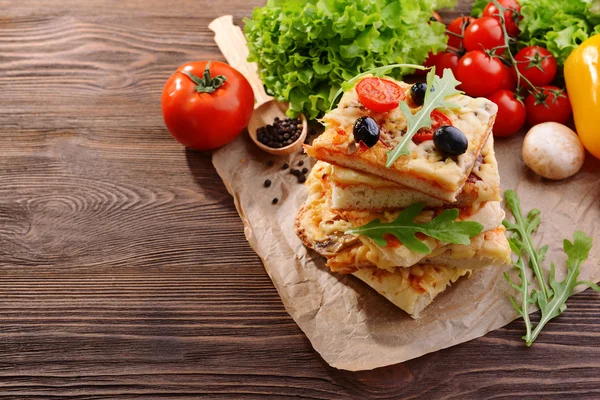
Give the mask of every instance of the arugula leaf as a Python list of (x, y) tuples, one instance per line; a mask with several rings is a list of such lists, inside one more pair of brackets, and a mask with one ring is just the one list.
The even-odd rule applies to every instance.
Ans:
[[(531, 336), (530, 340), (525, 342), (530, 347), (546, 324), (552, 319), (562, 314), (567, 308), (566, 301), (572, 294), (575, 287), (583, 283), (577, 281), (580, 271), (580, 267), (583, 262), (587, 260), (590, 251), (592, 247), (593, 240), (582, 231), (575, 232), (573, 243), (566, 239), (564, 240), (563, 249), (568, 256), (567, 265), (567, 275), (561, 283), (555, 280), (555, 266), (552, 262), (549, 279), (549, 283), (553, 290), (553, 295), (549, 302), (542, 296), (538, 296), (537, 301), (539, 307), (541, 311), (541, 318)], [(597, 286), (593, 285), (593, 289), (599, 291)]]
[(512, 212), (516, 223), (512, 223), (507, 220), (503, 220), (503, 225), (510, 231), (514, 233), (511, 238), (517, 247), (526, 251), (529, 256), (530, 265), (537, 279), (540, 283), (540, 288), (544, 297), (548, 300), (550, 293), (546, 284), (541, 266), (540, 253), (535, 248), (532, 241), (531, 234), (535, 232), (541, 223), (540, 210), (536, 209), (532, 209), (528, 214), (526, 218), (524, 218), (521, 210), (520, 199), (514, 190), (507, 190), (505, 193), (505, 200)]
[[(545, 259), (548, 246), (543, 246), (537, 251), (533, 245), (531, 234), (536, 231), (540, 223), (540, 211), (535, 209), (530, 211), (526, 217), (522, 214), (519, 197), (513, 190), (507, 190), (505, 194), (505, 199), (515, 219), (515, 224), (506, 220), (502, 223), (512, 234), (509, 240), (510, 248), (517, 256), (517, 261), (512, 264), (519, 272), (521, 281), (520, 285), (515, 284), (505, 272), (505, 277), (511, 286), (521, 293), (521, 305), (519, 306), (514, 298), (511, 298), (511, 302), (519, 314), (523, 317), (526, 327), (526, 333), (523, 337), (527, 346), (531, 346), (547, 323), (554, 318), (560, 315), (567, 309), (566, 302), (578, 285), (585, 285), (600, 293), (600, 287), (593, 282), (585, 281), (578, 281), (581, 264), (588, 259), (593, 240), (584, 233), (580, 231), (575, 232), (573, 243), (565, 239), (562, 247), (567, 256), (567, 275), (563, 281), (558, 282), (555, 277), (556, 266), (552, 262), (547, 285), (540, 265)], [(541, 291), (529, 290), (531, 284), (528, 280), (524, 259), (525, 254), (529, 260), (528, 265), (534, 271), (534, 275)], [(541, 312), (541, 318), (534, 329), (529, 318), (529, 304), (537, 304)]]
[(523, 249), (518, 244), (516, 241), (509, 239), (509, 244), (512, 251), (518, 256), (517, 261), (513, 263), (513, 267), (519, 271), (519, 276), (521, 280), (521, 284), (519, 285), (515, 284), (511, 279), (508, 273), (504, 272), (504, 276), (510, 285), (521, 294), (521, 306), (518, 305), (516, 300), (512, 297), (510, 299), (511, 303), (524, 320), (526, 327), (526, 335), (522, 338), (527, 341), (531, 338), (532, 326), (529, 316), (529, 310), (528, 308), (530, 303), (529, 298), (530, 289), (529, 288), (529, 283), (527, 276), (526, 268), (522, 254)]
[(398, 158), (402, 155), (410, 154), (408, 146), (414, 135), (422, 128), (431, 126), (432, 120), (430, 116), (431, 112), (438, 108), (457, 108), (460, 106), (445, 100), (449, 96), (460, 93), (456, 88), (460, 83), (454, 76), (450, 69), (445, 69), (441, 79), (435, 74), (435, 66), (427, 75), (427, 86), (433, 89), (426, 91), (423, 106), (414, 116), (406, 102), (401, 102), (399, 106), (407, 121), (407, 132), (403, 135), (402, 140), (395, 148), (387, 153), (387, 158), (386, 167), (390, 168)]
[(431, 254), (431, 249), (414, 235), (418, 233), (452, 244), (470, 244), (470, 238), (480, 234), (484, 227), (479, 223), (472, 221), (461, 221), (455, 222), (459, 214), (459, 209), (446, 209), (429, 222), (420, 224), (413, 221), (420, 214), (424, 207), (423, 203), (416, 203), (403, 210), (393, 222), (383, 223), (377, 219), (361, 227), (348, 230), (345, 234), (357, 234), (369, 237), (379, 246), (388, 245), (383, 235), (393, 235), (405, 246), (412, 251), (423, 254)]

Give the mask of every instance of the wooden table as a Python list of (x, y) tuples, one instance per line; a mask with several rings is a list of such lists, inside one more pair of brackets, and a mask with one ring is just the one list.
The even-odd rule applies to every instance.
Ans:
[(207, 154), (187, 151), (170, 138), (161, 118), (160, 99), (163, 84), (179, 64), (196, 59), (222, 59), (206, 25), (217, 16), (232, 12), (237, 23), (264, 1), (162, 0), (0, 0), (0, 387), (0, 398), (168, 399), (173, 398), (249, 399), (290, 397), (316, 399), (351, 398), (495, 399), (600, 398), (599, 378), (600, 296), (587, 291), (569, 302), (569, 312), (547, 328), (531, 350), (519, 338), (524, 328), (519, 321), (477, 340), (392, 367), (360, 373), (337, 371), (324, 363), (285, 310), (260, 261), (247, 244), (240, 219)]

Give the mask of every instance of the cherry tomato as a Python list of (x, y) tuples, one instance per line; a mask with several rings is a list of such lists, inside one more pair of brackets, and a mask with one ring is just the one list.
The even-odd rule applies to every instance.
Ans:
[(498, 111), (493, 129), (493, 135), (496, 137), (505, 137), (513, 135), (521, 129), (525, 123), (526, 119), (526, 111), (525, 106), (520, 100), (516, 98), (514, 92), (507, 90), (499, 90), (490, 96), (489, 99), (498, 105)]
[(467, 28), (475, 19), (471, 17), (463, 16), (455, 19), (447, 26), (448, 46), (452, 47), (456, 49), (460, 49), (463, 42), (463, 38), (464, 32)]
[(438, 54), (439, 56), (435, 65), (436, 67), (436, 75), (442, 77), (444, 69), (448, 68), (452, 70), (453, 74), (456, 75), (456, 69), (458, 65), (459, 61), (459, 56), (455, 53), (450, 51), (446, 51)]
[(538, 46), (528, 46), (519, 51), (514, 57), (517, 63), (517, 67), (519, 71), (526, 79), (530, 81), (533, 86), (545, 86), (550, 84), (556, 76), (557, 70), (557, 62), (554, 56), (547, 50)]
[(462, 57), (456, 71), (456, 78), (462, 82), (461, 89), (471, 96), (478, 97), (484, 97), (490, 95), (499, 89), (502, 83), (504, 76), (503, 63), (496, 58), (492, 58), (483, 51), (477, 50), (468, 52)]
[(501, 84), (500, 89), (503, 89), (511, 91), (515, 91), (517, 86), (516, 74), (515, 69), (504, 64), (503, 65), (503, 79)]
[(437, 110), (431, 112), (430, 116), (432, 120), (431, 128), (422, 128), (413, 136), (412, 140), (417, 143), (421, 143), (428, 140), (433, 140), (434, 134), (436, 130), (442, 126), (452, 126), (452, 122), (449, 117)]
[[(490, 50), (497, 47), (505, 46), (504, 34), (500, 22), (494, 18), (488, 17), (484, 17), (477, 19), (469, 25), (464, 34), (464, 46), (467, 51), (482, 50)], [(496, 55), (500, 55), (504, 52), (504, 48), (498, 48), (495, 52)]]
[(471, 17), (463, 17), (465, 16), (457, 18), (449, 24), (446, 28), (446, 36), (448, 36), (448, 46), (453, 47), (458, 50), (462, 49), (463, 40), (463, 36), (465, 31), (471, 22), (475, 21), (475, 18)]
[(165, 84), (162, 95), (162, 109), (164, 120), (169, 131), (184, 146), (197, 150), (211, 150), (232, 142), (242, 131), (247, 126), (254, 109), (254, 96), (252, 88), (244, 76), (232, 67), (222, 62), (206, 62), (191, 62), (180, 66)]
[[(519, 30), (517, 23), (517, 19), (521, 20), (523, 16), (518, 16), (515, 12), (510, 10), (516, 10), (517, 13), (520, 12), (521, 7), (517, 1), (513, 0), (499, 0), (500, 5), (508, 9), (504, 13), (504, 17), (506, 29), (509, 36), (518, 36)], [(498, 9), (492, 1), (484, 8), (482, 16), (485, 17), (493, 17), (499, 21), (501, 21), (499, 17), (500, 13)]]
[(400, 101), (404, 100), (406, 96), (405, 92), (402, 88), (392, 81), (376, 77), (363, 78), (357, 85), (356, 89), (358, 96), (360, 102), (368, 109), (375, 112), (382, 113), (390, 111), (398, 107)]
[(555, 122), (565, 124), (568, 122), (572, 111), (570, 102), (566, 93), (557, 87), (553, 86), (544, 86), (537, 94), (531, 94), (526, 98), (525, 105), (527, 113), (527, 122), (532, 126), (545, 122)]

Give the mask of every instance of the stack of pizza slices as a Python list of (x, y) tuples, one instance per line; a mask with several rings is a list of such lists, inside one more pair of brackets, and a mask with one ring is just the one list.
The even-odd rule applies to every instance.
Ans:
[[(409, 153), (401, 156), (388, 168), (385, 163), (390, 152), (407, 131), (407, 121), (399, 106), (388, 112), (374, 112), (363, 105), (355, 87), (344, 93), (337, 107), (323, 118), (326, 131), (305, 148), (307, 153), (318, 160), (307, 180), (310, 195), (296, 217), (296, 232), (305, 245), (326, 258), (328, 267), (335, 273), (352, 274), (369, 285), (415, 319), (442, 292), (461, 277), (481, 268), (498, 268), (510, 262), (510, 250), (502, 224), (504, 213), (500, 203), (500, 182), (492, 132), (497, 108), (490, 100), (457, 94), (452, 97), (454, 109), (442, 108), (434, 111), (441, 115), (434, 119), (429, 131), (435, 131), (440, 120), (462, 132), (468, 143), (463, 154), (451, 156), (440, 150), (427, 134), (427, 129), (419, 130), (420, 140), (409, 142)], [(418, 233), (414, 237), (428, 247), (429, 251), (415, 251), (414, 246), (407, 246), (392, 233), (383, 235), (384, 240), (352, 231), (375, 221), (382, 224), (394, 222), (403, 211), (416, 207), (421, 210), (411, 222), (416, 224), (429, 222), (448, 209), (458, 209), (457, 221), (477, 221), (483, 228), (464, 244), (453, 244)], [(414, 115), (421, 107), (411, 99), (411, 85), (385, 78), (392, 81), (405, 92), (406, 103)], [(376, 124), (376, 140), (361, 138), (364, 122)]]

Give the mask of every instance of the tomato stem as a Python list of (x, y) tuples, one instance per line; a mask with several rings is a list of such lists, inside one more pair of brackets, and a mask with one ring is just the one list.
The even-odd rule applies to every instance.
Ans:
[(500, 4), (497, 0), (492, 0), (494, 4), (497, 8), (500, 13), (496, 16), (499, 18), (501, 27), (503, 31), (504, 41), (505, 39), (506, 52), (510, 59), (512, 66), (516, 73), (517, 77), (517, 92), (521, 87), (521, 79), (532, 88), (534, 94), (541, 91), (534, 85), (524, 76), (520, 72), (518, 68), (518, 63), (514, 57), (510, 48), (509, 44), (511, 39), (507, 31), (506, 26), (506, 22), (504, 16), (504, 12), (511, 9), (506, 8)]
[(212, 93), (221, 87), (228, 79), (223, 75), (218, 75), (214, 77), (211, 77), (210, 72), (210, 68), (211, 62), (209, 61), (206, 65), (202, 78), (200, 78), (190, 72), (184, 70), (179, 71), (188, 77), (196, 84), (195, 89), (198, 93)]

